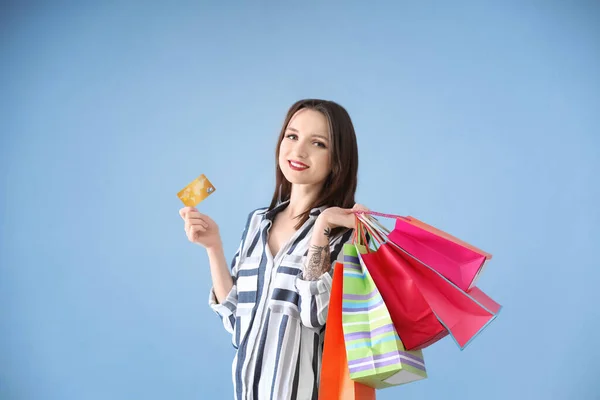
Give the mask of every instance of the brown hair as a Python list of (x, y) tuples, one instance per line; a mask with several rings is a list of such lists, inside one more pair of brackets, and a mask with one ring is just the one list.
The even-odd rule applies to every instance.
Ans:
[[(291, 118), (300, 110), (305, 108), (321, 112), (327, 119), (329, 127), (330, 143), (329, 149), (331, 157), (331, 171), (325, 182), (321, 192), (309, 209), (298, 216), (299, 220), (296, 229), (300, 228), (309, 217), (311, 209), (325, 205), (332, 207), (351, 208), (355, 205), (355, 194), (357, 186), (358, 162), (358, 151), (355, 130), (348, 112), (340, 105), (331, 101), (315, 99), (306, 99), (298, 101), (290, 107), (285, 118), (279, 137), (276, 150), (276, 177), (275, 192), (268, 210), (272, 210), (277, 204), (280, 196), (282, 201), (290, 200), (291, 192), (291, 184), (284, 176), (279, 166), (279, 158), (280, 146)], [(331, 233), (336, 234), (337, 229)]]

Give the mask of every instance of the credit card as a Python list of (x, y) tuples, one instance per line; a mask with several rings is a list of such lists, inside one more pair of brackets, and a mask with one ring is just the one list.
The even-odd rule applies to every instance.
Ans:
[(177, 194), (177, 195), (185, 206), (192, 207), (197, 206), (200, 202), (204, 200), (216, 190), (212, 183), (208, 180), (204, 174), (203, 174), (195, 179)]

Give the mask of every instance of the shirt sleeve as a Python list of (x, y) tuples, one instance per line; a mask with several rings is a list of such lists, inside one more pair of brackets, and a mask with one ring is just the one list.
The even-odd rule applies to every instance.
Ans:
[(234, 283), (224, 302), (219, 304), (214, 291), (214, 287), (211, 287), (208, 301), (211, 308), (221, 319), (224, 326), (225, 330), (233, 335), (234, 333), (237, 305), (237, 290), (236, 279), (235, 279), (237, 263), (239, 262), (239, 250), (232, 263), (232, 278)]
[(349, 230), (335, 239), (330, 244), (331, 263), (332, 267), (329, 271), (324, 273), (317, 280), (304, 280), (302, 274), (298, 275), (296, 279), (296, 286), (299, 296), (299, 308), (301, 321), (303, 325), (312, 328), (319, 328), (325, 325), (327, 317), (333, 274), (333, 267), (336, 261), (343, 261), (343, 246), (351, 241), (353, 230)]
[(251, 220), (254, 214), (254, 210), (249, 216), (237, 251), (231, 263), (231, 274), (233, 282), (233, 285), (224, 302), (219, 304), (214, 291), (214, 287), (211, 287), (208, 302), (211, 308), (221, 319), (224, 327), (226, 331), (233, 335), (235, 326), (237, 306), (238, 302), (237, 283), (237, 272), (241, 256)]

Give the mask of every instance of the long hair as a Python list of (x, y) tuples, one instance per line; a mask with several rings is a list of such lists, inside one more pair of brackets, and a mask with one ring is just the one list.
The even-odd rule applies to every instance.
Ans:
[[(308, 220), (311, 209), (325, 205), (331, 207), (352, 208), (355, 203), (355, 195), (358, 177), (358, 149), (354, 127), (348, 112), (340, 105), (331, 101), (316, 99), (305, 99), (297, 102), (290, 107), (285, 118), (277, 143), (275, 158), (276, 166), (276, 179), (274, 195), (268, 210), (272, 210), (277, 204), (279, 200), (286, 201), (290, 198), (292, 185), (285, 177), (279, 166), (279, 161), (280, 146), (291, 118), (301, 109), (309, 109), (320, 112), (326, 117), (329, 126), (331, 171), (325, 182), (321, 192), (310, 207), (298, 216), (297, 230)], [(333, 229), (332, 235), (336, 234), (337, 229)]]

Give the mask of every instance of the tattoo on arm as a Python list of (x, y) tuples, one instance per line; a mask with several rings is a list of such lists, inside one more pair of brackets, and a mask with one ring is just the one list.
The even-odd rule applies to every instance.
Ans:
[(328, 227), (327, 226), (324, 230), (324, 235), (329, 238), (330, 238), (331, 234), (331, 229)]
[(330, 248), (328, 244), (324, 246), (319, 246), (311, 245), (309, 252), (308, 263), (305, 267), (304, 274), (304, 279), (309, 280), (315, 280), (319, 278), (322, 274), (329, 270), (331, 266), (330, 255)]

